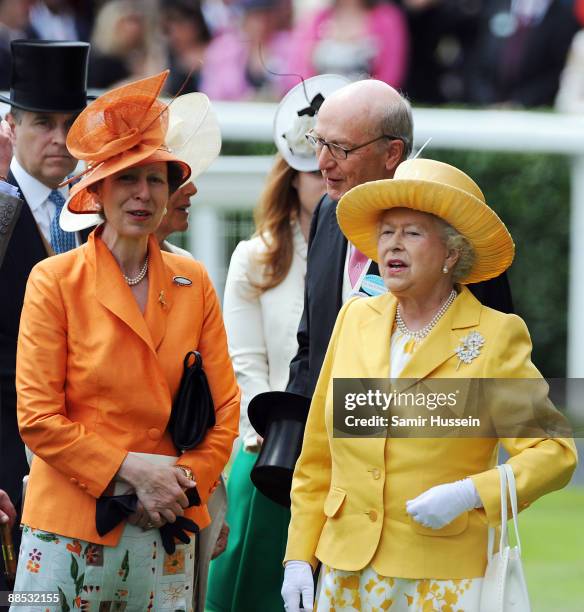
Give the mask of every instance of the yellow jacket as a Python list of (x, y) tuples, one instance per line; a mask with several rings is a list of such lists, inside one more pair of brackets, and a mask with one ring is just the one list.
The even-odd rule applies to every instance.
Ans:
[[(317, 559), (331, 567), (343, 570), (360, 570), (371, 564), (380, 575), (392, 577), (449, 579), (482, 577), (486, 566), (487, 526), (500, 524), (499, 480), (496, 468), (499, 440), (492, 438), (390, 438), (341, 438), (332, 436), (333, 411), (333, 378), (388, 378), (390, 360), (390, 338), (398, 302), (389, 293), (380, 297), (350, 300), (339, 313), (311, 405), (301, 454), (295, 469), (292, 488), (292, 513), (285, 560), (305, 560), (315, 565)], [(507, 315), (482, 306), (465, 287), (401, 373), (401, 378), (542, 378), (530, 359), (531, 343), (525, 323), (516, 315)], [(509, 460), (516, 476), (518, 499), (521, 510), (543, 494), (567, 485), (578, 460), (575, 445), (571, 439), (516, 438), (500, 440), (511, 456)], [(442, 529), (432, 530), (413, 522), (406, 512), (406, 502), (435, 485), (451, 482), (471, 475), (485, 508), (464, 513)], [(478, 357), (456, 369), (460, 362), (454, 350), (471, 330), (479, 332), (486, 340)]]
[[(149, 241), (149, 289), (147, 306), (143, 316), (110, 251), (93, 232), (86, 245), (37, 264), (29, 277), (21, 320), (17, 357), (18, 420), (23, 441), (35, 453), (21, 522), (46, 531), (112, 546), (118, 542), (123, 524), (101, 539), (95, 528), (95, 499), (106, 491), (128, 451), (168, 455), (177, 455), (167, 428), (172, 401), (179, 387), (186, 352), (196, 349), (202, 354), (204, 367), (211, 388), (216, 414), (216, 424), (199, 447), (182, 455), (178, 462), (191, 467), (204, 505), (229, 456), (238, 428), (240, 395), (227, 350), (227, 342), (216, 293), (201, 263), (161, 251), (152, 235)], [(185, 511), (203, 529), (210, 521), (205, 505)], [(173, 283), (173, 276), (183, 276), (193, 281), (189, 287)]]

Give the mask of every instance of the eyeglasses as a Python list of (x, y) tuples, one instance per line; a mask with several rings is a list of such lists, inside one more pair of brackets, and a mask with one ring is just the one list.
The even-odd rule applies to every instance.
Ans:
[(321, 152), (323, 147), (327, 147), (332, 157), (338, 160), (347, 160), (349, 153), (350, 153), (369, 145), (382, 139), (386, 138), (390, 140), (398, 140), (403, 141), (402, 138), (384, 134), (360, 145), (350, 148), (346, 148), (338, 144), (325, 141), (323, 138), (317, 137), (314, 133), (310, 132), (304, 135), (314, 150), (316, 151), (317, 155)]

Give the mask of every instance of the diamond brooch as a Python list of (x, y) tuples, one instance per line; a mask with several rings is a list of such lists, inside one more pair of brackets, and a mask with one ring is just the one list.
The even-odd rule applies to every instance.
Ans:
[(462, 363), (469, 364), (473, 361), (472, 360), (479, 356), (481, 349), (485, 342), (484, 338), (478, 331), (473, 331), (463, 338), (461, 339), (461, 343), (455, 350), (456, 354), (458, 355), (459, 361), (457, 368), (458, 369)]

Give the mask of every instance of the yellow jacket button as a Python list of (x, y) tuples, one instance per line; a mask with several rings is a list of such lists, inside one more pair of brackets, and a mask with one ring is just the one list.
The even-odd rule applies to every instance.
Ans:
[(86, 490), (87, 489), (87, 485), (83, 483), (82, 482), (79, 486), (82, 490)]
[(152, 428), (148, 430), (148, 436), (150, 439), (155, 441), (160, 439), (162, 435), (161, 431), (156, 428)]
[(374, 480), (379, 480), (381, 477), (381, 473), (379, 469), (375, 468), (372, 471), (372, 476)]
[(372, 510), (368, 513), (370, 521), (374, 522), (377, 520), (378, 516), (377, 512), (374, 510)]
[(79, 484), (78, 483), (78, 480), (76, 478), (72, 477), (71, 479), (70, 477), (70, 482), (75, 485)]

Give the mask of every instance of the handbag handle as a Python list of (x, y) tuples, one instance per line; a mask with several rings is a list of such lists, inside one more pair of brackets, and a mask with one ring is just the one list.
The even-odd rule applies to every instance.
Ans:
[(503, 465), (497, 466), (500, 478), (500, 491), (501, 513), (501, 527), (499, 551), (502, 551), (508, 544), (508, 527), (507, 520), (508, 522), (507, 511), (507, 473)]
[(509, 495), (512, 511), (513, 520), (516, 538), (518, 552), (521, 554), (521, 545), (518, 526), (518, 521), (516, 485), (515, 479), (512, 467), (508, 464), (504, 464), (503, 467), (505, 472), (506, 472)]
[[(509, 464), (497, 465), (500, 481), (501, 519), (501, 533), (499, 547), (500, 552), (508, 545), (508, 527), (507, 523), (508, 519), (507, 506), (507, 493), (508, 491), (511, 506), (514, 525), (516, 536), (518, 552), (521, 554), (521, 546), (518, 527), (517, 512), (517, 501), (515, 477), (512, 468)], [(490, 527), (488, 531), (488, 561), (492, 559), (494, 547), (495, 528)]]
[[(499, 551), (503, 550), (503, 548), (507, 539), (507, 503), (506, 505), (507, 476), (506, 472), (503, 468), (503, 466), (497, 466), (500, 482), (501, 517), (501, 536), (499, 546)], [(494, 550), (495, 528), (489, 526), (488, 533), (488, 543), (487, 558), (490, 563), (492, 559)]]

